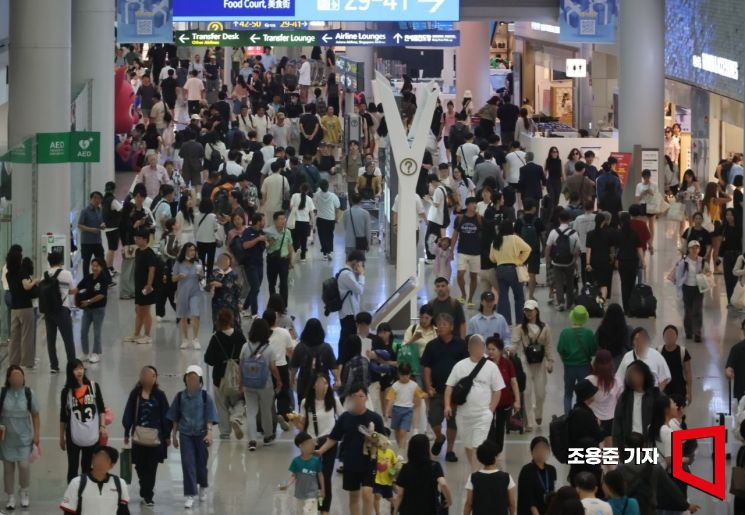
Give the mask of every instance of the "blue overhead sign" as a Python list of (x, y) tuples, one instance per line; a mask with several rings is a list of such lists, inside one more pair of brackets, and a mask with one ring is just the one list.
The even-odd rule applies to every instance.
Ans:
[(248, 19), (258, 21), (292, 20), (309, 21), (440, 21), (459, 21), (459, 0), (173, 0), (173, 21), (240, 21)]
[(116, 39), (118, 43), (171, 43), (173, 39), (173, 32), (171, 15), (172, 9), (172, 0), (117, 0), (117, 6), (116, 19), (117, 23), (116, 30), (117, 35)]
[(619, 13), (618, 0), (561, 0), (560, 5), (560, 30), (559, 39), (563, 42), (580, 43), (611, 44), (615, 43), (615, 36)]

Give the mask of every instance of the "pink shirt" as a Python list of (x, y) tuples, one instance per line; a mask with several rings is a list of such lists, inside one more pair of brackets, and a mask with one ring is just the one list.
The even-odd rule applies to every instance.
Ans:
[(443, 127), (443, 131), (442, 135), (446, 137), (449, 135), (450, 128), (456, 123), (456, 113), (454, 110), (452, 114), (450, 114), (446, 111), (443, 115), (443, 121), (444, 119)]
[(164, 167), (160, 165), (156, 165), (154, 169), (148, 165), (143, 167), (137, 177), (137, 181), (144, 184), (149, 198), (154, 198), (158, 195), (161, 185), (171, 183), (167, 173)]
[[(614, 377), (614, 385), (608, 392), (604, 392), (601, 387), (595, 395), (592, 403), (590, 403), (590, 407), (598, 420), (603, 421), (614, 419), (616, 405), (619, 398), (624, 389), (623, 385), (618, 379)], [(598, 386), (598, 378), (594, 375), (590, 375), (586, 377), (594, 386)]]

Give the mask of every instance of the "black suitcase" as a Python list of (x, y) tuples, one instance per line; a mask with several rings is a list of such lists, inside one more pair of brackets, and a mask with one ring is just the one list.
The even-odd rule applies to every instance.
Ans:
[(654, 295), (652, 288), (648, 285), (639, 283), (635, 286), (631, 293), (629, 301), (629, 311), (628, 316), (638, 318), (655, 318), (656, 316), (657, 299)]
[(603, 306), (599, 304), (597, 300), (600, 296), (598, 288), (593, 284), (588, 282), (589, 283), (585, 283), (575, 301), (576, 305), (581, 305), (585, 307), (588, 313), (591, 318), (602, 318), (604, 314)]

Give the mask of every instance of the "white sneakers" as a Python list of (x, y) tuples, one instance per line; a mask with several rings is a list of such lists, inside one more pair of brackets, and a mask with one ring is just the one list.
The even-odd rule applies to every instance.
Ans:
[(199, 501), (202, 502), (207, 502), (208, 488), (204, 487), (200, 487), (199, 490)]
[(185, 338), (184, 340), (183, 338), (180, 347), (181, 350), (189, 349), (190, 345), (195, 350), (199, 350), (201, 349), (201, 345), (197, 337), (192, 339)]
[[(208, 489), (203, 487), (199, 487), (199, 501), (202, 502), (208, 501), (207, 500)], [(186, 509), (190, 509), (193, 507), (195, 500), (193, 496), (187, 496), (185, 499), (184, 506)]]
[(6, 509), (11, 510), (15, 509), (16, 505), (16, 500), (15, 495), (11, 494), (10, 496), (9, 494), (6, 504)]
[(129, 335), (131, 336), (127, 336), (123, 337), (122, 342), (125, 343), (133, 343), (137, 341), (138, 337), (133, 335)]
[(135, 340), (137, 344), (152, 344), (152, 338), (149, 336), (141, 336), (143, 337), (139, 337)]
[(243, 427), (243, 422), (241, 418), (237, 418), (230, 421), (230, 423), (236, 438), (240, 440), (244, 437)]
[(190, 509), (193, 507), (194, 503), (194, 497), (190, 496), (187, 496), (185, 500), (184, 506), (186, 509)]
[(23, 488), (20, 492), (21, 504), (21, 508), (25, 508), (29, 507), (30, 501), (30, 499), (28, 491), (24, 489)]
[(190, 345), (190, 340), (186, 339), (182, 339), (182, 342), (180, 346), (180, 349), (188, 349)]
[(100, 361), (100, 357), (98, 354), (94, 353), (92, 353), (89, 358), (89, 362), (92, 363), (96, 363)]
[(201, 345), (197, 337), (192, 340), (193, 347), (195, 350), (199, 350), (201, 349)]
[(82, 353), (80, 357), (80, 360), (84, 362), (85, 362), (89, 360), (89, 357), (87, 353)]

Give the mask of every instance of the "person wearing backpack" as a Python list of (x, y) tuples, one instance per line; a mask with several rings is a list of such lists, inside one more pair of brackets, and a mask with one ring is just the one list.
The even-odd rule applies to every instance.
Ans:
[(185, 388), (177, 393), (168, 410), (167, 417), (173, 424), (171, 440), (175, 448), (180, 449), (185, 501), (183, 506), (187, 509), (193, 508), (194, 498), (198, 495), (200, 503), (207, 501), (208, 477), (207, 465), (209, 448), (212, 444), (212, 426), (219, 421), (213, 399), (203, 388), (203, 371), (200, 366), (192, 365), (187, 368), (183, 377)]
[(222, 232), (220, 224), (214, 211), (214, 203), (208, 198), (203, 197), (199, 204), (199, 212), (195, 217), (195, 236), (198, 258), (201, 262), (204, 269), (204, 276), (209, 277), (213, 270), (216, 251), (218, 245), (223, 243), (218, 239)]
[[(361, 384), (368, 390), (371, 383), (371, 377), (370, 362), (366, 354), (362, 353), (363, 347), (363, 343), (362, 338), (358, 335), (354, 334), (349, 337), (345, 345), (346, 349), (350, 353), (350, 357), (342, 364), (341, 371), (341, 382), (335, 386), (339, 393), (340, 399), (343, 405), (347, 406), (345, 403), (350, 393), (352, 387), (357, 384)], [(368, 393), (367, 399), (368, 407), (372, 409), (373, 405)]]
[[(568, 449), (579, 448), (585, 449), (598, 447), (603, 438), (601, 426), (591, 407), (599, 388), (587, 379), (581, 379), (575, 384), (573, 389), (576, 396), (576, 403), (567, 416), (568, 442)], [(575, 480), (580, 472), (591, 472), (600, 483), (602, 475), (602, 469), (600, 465), (578, 464), (580, 465), (571, 465), (568, 478), (570, 484), (576, 487)]]
[(73, 359), (66, 365), (66, 381), (61, 393), (60, 424), (60, 448), (67, 453), (67, 480), (70, 481), (80, 473), (90, 470), (92, 457), (94, 448), (100, 441), (108, 438), (107, 430), (104, 421), (105, 406), (100, 386), (87, 378), (83, 362), (77, 359)]
[(64, 269), (64, 258), (61, 252), (51, 252), (47, 258), (49, 268), (45, 273), (39, 285), (39, 310), (44, 315), (47, 343), (47, 347), (52, 375), (59, 372), (59, 364), (56, 347), (57, 330), (62, 336), (68, 363), (76, 358), (71, 312), (72, 300), (78, 291), (75, 285), (73, 277), (70, 271)]
[(273, 420), (273, 411), (275, 392), (281, 390), (283, 386), (276, 364), (277, 359), (270, 344), (271, 330), (269, 325), (263, 318), (256, 318), (252, 324), (248, 335), (248, 339), (242, 348), (239, 357), (239, 364), (241, 372), (241, 383), (244, 393), (247, 416), (247, 426), (249, 439), (248, 450), (252, 452), (257, 449), (258, 432), (257, 425), (257, 414), (261, 419), (264, 446), (271, 445), (276, 438)]
[(96, 446), (92, 460), (92, 467), (82, 475), (77, 476), (70, 480), (59, 508), (64, 512), (70, 514), (90, 515), (103, 514), (129, 515), (129, 493), (127, 483), (118, 476), (109, 473), (119, 460), (119, 452), (114, 448), (107, 446)]
[(16, 508), (15, 485), (15, 470), (18, 469), (20, 489), (20, 502), (21, 508), (28, 508), (30, 502), (29, 497), (30, 475), (30, 459), (35, 445), (38, 449), (40, 442), (40, 422), (38, 402), (36, 396), (31, 389), (25, 386), (25, 375), (23, 369), (16, 365), (11, 365), (7, 370), (5, 383), (0, 392), (0, 432), (2, 436), (0, 443), (0, 456), (3, 460), (5, 480), (5, 492), (8, 497), (5, 507), (10, 510)]
[(328, 379), (333, 372), (335, 384), (341, 384), (340, 370), (333, 349), (329, 344), (324, 342), (325, 332), (321, 322), (316, 318), (312, 318), (307, 321), (303, 330), (300, 335), (298, 344), (293, 351), (289, 362), (290, 372), (290, 385), (296, 387), (298, 401), (299, 405), (313, 384), (313, 378), (317, 375), (323, 375)]
[(213, 367), (212, 377), (214, 389), (213, 394), (219, 419), (220, 439), (228, 440), (232, 431), (239, 440), (243, 438), (243, 430), (246, 410), (244, 396), (240, 386), (240, 367), (238, 363), (241, 351), (246, 340), (242, 332), (235, 327), (234, 314), (230, 309), (222, 308), (218, 313), (216, 320), (216, 329), (211, 338), (204, 356), (205, 363)]
[(534, 296), (537, 283), (536, 277), (540, 272), (541, 256), (540, 249), (545, 227), (541, 219), (537, 216), (538, 208), (537, 200), (530, 197), (523, 197), (523, 216), (515, 222), (515, 233), (521, 237), (531, 248), (531, 252), (526, 263), (529, 276), (527, 287), (527, 296), (529, 300), (535, 300)]
[(361, 297), (365, 287), (365, 266), (366, 258), (364, 252), (359, 250), (352, 250), (348, 255), (345, 265), (336, 275), (339, 297), (341, 301), (341, 306), (339, 310), (340, 330), (338, 349), (339, 362), (343, 364), (353, 355), (345, 348), (348, 337), (356, 333), (355, 317), (360, 311), (360, 305)]
[(166, 459), (171, 436), (172, 424), (167, 418), (169, 404), (165, 393), (159, 387), (157, 369), (149, 364), (141, 369), (138, 382), (130, 393), (122, 417), (122, 423), (124, 430), (124, 446), (131, 444), (133, 463), (139, 479), (140, 495), (145, 506), (152, 507), (158, 465)]
[(557, 295), (557, 311), (563, 311), (572, 306), (575, 298), (577, 258), (580, 252), (579, 239), (577, 232), (570, 228), (570, 216), (567, 210), (561, 210), (558, 215), (559, 227), (554, 229), (550, 232), (547, 240), (545, 253), (546, 261), (553, 269)]
[(180, 249), (179, 238), (176, 232), (176, 219), (171, 218), (165, 222), (164, 229), (159, 245), (159, 257), (162, 262), (162, 275), (159, 286), (156, 292), (157, 297), (156, 304), (156, 321), (161, 322), (165, 316), (166, 301), (169, 302), (173, 311), (176, 311), (175, 297), (177, 286), (171, 279), (172, 271), (175, 261), (179, 255)]

